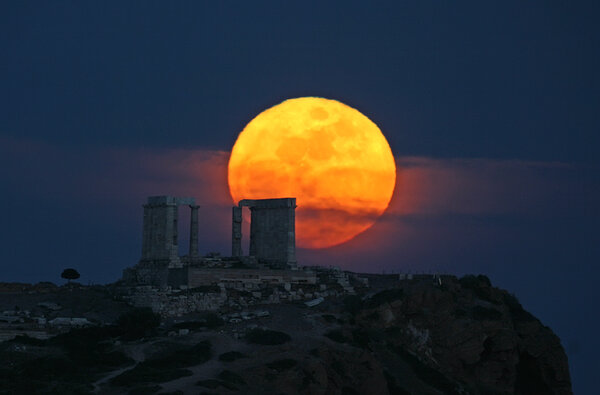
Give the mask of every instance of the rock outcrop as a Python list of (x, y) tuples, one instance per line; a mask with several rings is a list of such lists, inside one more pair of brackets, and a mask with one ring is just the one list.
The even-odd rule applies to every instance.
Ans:
[[(295, 300), (261, 306), (265, 314), (243, 314), (231, 307), (210, 313), (210, 317), (195, 315), (165, 319), (153, 333), (143, 330), (135, 336), (126, 336), (130, 326), (99, 326), (76, 330), (47, 340), (22, 337), (0, 344), (0, 359), (9, 361), (0, 371), (0, 386), (16, 393), (45, 393), (77, 388), (84, 392), (121, 394), (164, 392), (190, 394), (204, 393), (289, 394), (468, 394), (477, 395), (500, 394), (572, 394), (567, 357), (556, 335), (522, 307), (513, 295), (492, 286), (486, 276), (466, 276), (460, 279), (453, 276), (421, 276), (407, 277), (367, 275), (369, 287), (357, 287), (357, 294), (326, 297), (322, 303), (310, 306)], [(113, 311), (116, 305), (107, 289), (105, 293), (94, 290), (96, 310), (104, 306)], [(34, 294), (22, 294), (22, 305), (39, 303)], [(69, 298), (53, 299), (44, 293), (44, 301), (56, 301), (68, 307)], [(60, 361), (61, 372), (52, 369)], [(192, 351), (202, 349), (201, 358)], [(74, 369), (78, 374), (64, 374)], [(104, 294), (106, 301), (96, 300)], [(109, 315), (95, 311), (103, 317)]]
[(508, 393), (523, 394), (572, 394), (567, 357), (557, 336), (532, 315), (525, 311), (515, 297), (507, 292), (493, 287), (485, 276), (465, 276), (459, 280), (452, 277), (436, 280), (433, 285), (425, 281), (417, 282), (404, 282), (397, 289), (384, 291), (362, 302), (361, 309), (355, 313), (355, 325), (368, 331), (378, 328), (388, 334), (385, 338), (388, 348), (407, 359), (415, 358), (426, 367), (436, 371), (453, 383), (456, 391), (465, 391), (472, 394)]

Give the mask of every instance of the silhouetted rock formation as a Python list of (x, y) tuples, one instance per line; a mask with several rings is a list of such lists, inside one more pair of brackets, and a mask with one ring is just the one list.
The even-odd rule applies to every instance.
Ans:
[[(261, 311), (240, 311), (229, 309), (166, 320), (154, 330), (132, 332), (124, 323), (141, 321), (121, 318), (115, 324), (78, 329), (46, 340), (21, 337), (0, 344), (0, 359), (7, 362), (0, 373), (0, 388), (15, 392), (42, 393), (75, 388), (83, 393), (90, 391), (119, 394), (134, 392), (228, 393), (345, 394), (572, 394), (567, 358), (557, 336), (523, 308), (514, 296), (491, 285), (485, 276), (402, 276), (361, 274), (359, 278), (368, 278), (369, 287), (359, 285), (355, 275), (357, 294), (326, 297), (320, 304), (306, 304), (297, 300), (261, 306)], [(42, 295), (46, 306), (60, 301), (49, 293), (41, 295), (24, 292), (19, 298), (23, 306), (37, 306)], [(94, 290), (96, 310), (104, 306), (112, 311), (116, 305), (110, 292)], [(147, 311), (132, 310), (127, 317), (143, 313), (153, 320), (158, 317)], [(62, 291), (60, 303), (66, 306), (68, 301)], [(74, 314), (86, 315), (84, 311), (72, 310)], [(60, 314), (49, 310), (45, 315)], [(60, 373), (53, 367), (61, 365)], [(106, 301), (96, 300), (105, 295)], [(11, 292), (11, 300), (18, 296)]]

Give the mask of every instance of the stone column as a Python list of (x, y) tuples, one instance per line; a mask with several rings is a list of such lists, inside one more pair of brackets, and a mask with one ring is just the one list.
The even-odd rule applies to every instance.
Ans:
[(173, 262), (179, 261), (178, 240), (178, 208), (177, 204), (173, 203), (167, 205), (167, 227), (168, 225), (167, 234), (167, 247), (170, 251), (169, 259)]
[(147, 259), (151, 256), (152, 236), (152, 209), (150, 205), (144, 203), (143, 208), (143, 221), (142, 244), (142, 249), (141, 260)]
[(287, 244), (287, 263), (289, 267), (293, 269), (297, 269), (296, 253), (295, 246), (295, 217), (296, 199), (290, 199), (290, 207), (287, 212), (287, 237), (288, 235)]
[(296, 198), (279, 198), (275, 199), (243, 200), (239, 202), (239, 207), (247, 206), (251, 209), (250, 242), (249, 256), (255, 256), (260, 261), (268, 263), (272, 266), (281, 268), (296, 267), (295, 244), (295, 218)]
[(232, 209), (232, 256), (242, 256), (241, 239), (242, 241), (242, 208), (235, 206)]
[(190, 227), (190, 236), (189, 251), (189, 255), (191, 258), (195, 258), (199, 256), (198, 247), (198, 210), (200, 206), (196, 205), (190, 205), (191, 212)]

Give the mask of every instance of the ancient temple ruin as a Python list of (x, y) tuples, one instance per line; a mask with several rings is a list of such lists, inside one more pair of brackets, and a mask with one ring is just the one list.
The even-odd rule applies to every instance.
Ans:
[[(166, 196), (149, 197), (144, 207), (141, 258), (137, 265), (124, 271), (123, 280), (130, 283), (165, 287), (198, 286), (219, 277), (224, 281), (241, 278), (266, 279), (265, 281), (283, 281), (284, 277), (291, 281), (312, 282), (314, 274), (309, 277), (297, 270), (295, 247), (295, 218), (296, 198), (248, 200), (242, 200), (232, 211), (232, 256), (215, 258), (211, 256), (201, 257), (198, 250), (198, 215), (199, 207), (192, 198)], [(179, 256), (178, 229), (178, 209), (185, 204), (190, 207), (190, 245), (188, 255)], [(248, 256), (242, 253), (242, 207), (248, 207), (250, 211), (250, 234)]]

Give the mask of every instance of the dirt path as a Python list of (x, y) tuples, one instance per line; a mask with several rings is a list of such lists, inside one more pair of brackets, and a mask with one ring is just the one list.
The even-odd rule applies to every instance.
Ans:
[(131, 346), (127, 347), (125, 351), (127, 355), (135, 361), (134, 365), (129, 366), (118, 369), (109, 373), (104, 377), (94, 383), (93, 384), (94, 388), (93, 392), (96, 393), (105, 392), (102, 391), (102, 387), (107, 385), (110, 380), (115, 377), (128, 370), (135, 368), (139, 363), (145, 359), (144, 348), (148, 347), (148, 344), (135, 344)]

